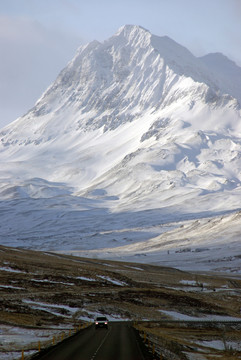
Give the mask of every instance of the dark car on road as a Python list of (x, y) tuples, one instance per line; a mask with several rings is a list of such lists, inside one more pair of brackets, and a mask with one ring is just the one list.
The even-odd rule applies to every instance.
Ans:
[(100, 317), (96, 317), (95, 322), (95, 328), (97, 329), (102, 327), (108, 329), (108, 319), (104, 316), (98, 316)]

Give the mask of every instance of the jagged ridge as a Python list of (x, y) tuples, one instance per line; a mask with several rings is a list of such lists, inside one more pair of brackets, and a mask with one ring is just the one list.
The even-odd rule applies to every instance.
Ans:
[[(199, 101), (215, 106), (226, 105), (237, 107), (237, 102), (228, 95), (224, 96), (225, 90), (218, 86), (220, 82), (199, 59), (195, 58), (188, 50), (167, 37), (157, 37), (141, 27), (128, 25), (123, 27), (112, 37), (102, 44), (96, 41), (80, 48), (75, 57), (60, 74), (57, 79), (43, 95), (32, 110), (18, 122), (16, 133), (20, 134), (19, 128), (30, 126), (34, 123), (35, 133), (31, 136), (36, 141), (45, 134), (45, 139), (49, 139), (49, 133), (52, 137), (59, 135), (59, 127), (58, 132), (54, 134), (53, 123), (65, 130), (69, 127), (74, 128), (91, 129), (104, 127), (104, 131), (113, 129), (126, 122), (136, 120), (143, 111), (150, 110), (164, 109), (175, 103), (178, 107), (186, 103), (193, 107)], [(66, 118), (72, 118), (69, 122)]]

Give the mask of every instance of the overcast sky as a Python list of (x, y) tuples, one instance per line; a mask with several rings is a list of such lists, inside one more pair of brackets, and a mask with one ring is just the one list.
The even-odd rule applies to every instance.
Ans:
[(0, 128), (27, 112), (56, 77), (60, 71), (74, 55), (76, 50), (79, 46), (95, 39), (101, 41), (105, 40), (114, 34), (120, 26), (127, 24), (140, 25), (159, 36), (167, 35), (190, 50), (194, 55), (199, 56), (212, 52), (221, 52), (241, 66), (241, 0), (80, 0), (0, 0)]

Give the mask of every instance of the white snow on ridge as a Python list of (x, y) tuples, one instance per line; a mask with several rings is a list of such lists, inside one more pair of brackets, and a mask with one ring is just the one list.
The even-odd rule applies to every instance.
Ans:
[(102, 278), (101, 279), (111, 283), (115, 285), (122, 286), (128, 285), (125, 282), (110, 278), (111, 277), (106, 276), (98, 275), (98, 278)]
[[(201, 253), (181, 254), (176, 264), (177, 255), (168, 257), (168, 262), (182, 266), (183, 256), (189, 256), (188, 264), (195, 266), (197, 255), (200, 261), (197, 266), (207, 266), (208, 260), (215, 268), (215, 246), (225, 249), (217, 254), (223, 258), (224, 251), (232, 257), (236, 249), (236, 256), (232, 262), (237, 272), (240, 267), (239, 248), (240, 227), (235, 218), (239, 214), (241, 199), (241, 116), (238, 96), (241, 92), (240, 81), (240, 68), (219, 56), (198, 59), (186, 49), (167, 37), (157, 37), (141, 27), (128, 25), (121, 28), (114, 36), (102, 43), (95, 41), (79, 49), (75, 57), (67, 66), (28, 113), (0, 131), (0, 240), (2, 244), (55, 251), (95, 254), (108, 257), (117, 251), (120, 256), (139, 259), (138, 253), (149, 261), (163, 261), (165, 252), (179, 251), (179, 247), (210, 248), (210, 259), (205, 259)], [(176, 237), (175, 229), (182, 234), (179, 228), (183, 222), (184, 227), (180, 242)], [(196, 226), (185, 225), (185, 221), (200, 219)], [(163, 246), (163, 239), (171, 237), (168, 246)], [(215, 58), (219, 63), (215, 72), (213, 67)], [(228, 261), (221, 261), (224, 266), (219, 267), (225, 269)], [(237, 79), (231, 87), (230, 79)], [(224, 69), (228, 69), (226, 75), (222, 75)]]
[[(36, 309), (46, 311), (56, 315), (57, 316), (70, 317), (76, 312), (80, 309), (78, 308), (76, 308), (61, 304), (62, 305), (56, 304), (52, 304), (41, 302), (32, 301), (27, 299), (26, 299), (22, 301), (22, 302), (27, 304), (34, 309)], [(62, 314), (61, 310), (65, 310), (66, 313)]]
[(19, 290), (23, 290), (23, 288), (9, 285), (1, 285), (0, 283), (0, 290), (2, 288), (15, 289)]
[(173, 311), (161, 310), (159, 311), (171, 317), (175, 320), (194, 321), (235, 321), (240, 322), (240, 318), (232, 317), (228, 316), (214, 315), (206, 315), (202, 317), (191, 316)]
[(97, 280), (92, 278), (81, 276), (74, 278), (77, 279), (87, 281), (93, 282)]
[(14, 273), (23, 273), (23, 271), (11, 268), (12, 267), (0, 267), (0, 271), (2, 271)]

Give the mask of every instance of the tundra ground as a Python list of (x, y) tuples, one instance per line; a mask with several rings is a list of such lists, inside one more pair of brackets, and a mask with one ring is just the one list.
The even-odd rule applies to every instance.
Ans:
[(171, 268), (142, 264), (92, 259), (44, 252), (11, 248), (0, 246), (0, 289), (1, 293), (0, 306), (1, 331), (0, 336), (0, 359), (20, 359), (23, 348), (30, 354), (37, 351), (39, 342), (47, 344), (52, 339), (86, 322), (92, 322), (96, 314), (104, 314), (111, 320), (129, 320), (134, 322), (143, 337), (147, 337), (154, 343), (158, 355), (162, 354), (164, 359), (171, 355), (173, 359), (241, 359), (241, 317), (240, 308), (241, 280), (238, 276), (210, 273), (190, 273)]

